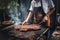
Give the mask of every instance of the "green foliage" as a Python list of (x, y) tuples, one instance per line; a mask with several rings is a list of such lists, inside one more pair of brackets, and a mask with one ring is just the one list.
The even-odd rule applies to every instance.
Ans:
[(18, 5), (17, 0), (0, 0), (0, 9), (4, 9), (8, 7), (7, 6), (12, 4), (13, 5), (17, 6)]

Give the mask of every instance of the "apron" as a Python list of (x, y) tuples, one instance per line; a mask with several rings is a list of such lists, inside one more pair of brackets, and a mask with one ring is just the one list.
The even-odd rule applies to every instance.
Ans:
[[(45, 14), (42, 7), (34, 7), (33, 15), (32, 16), (30, 20), (29, 19), (29, 24), (33, 24), (34, 20), (34, 14), (36, 18), (36, 24), (40, 23), (42, 21), (38, 16), (40, 14), (42, 14), (42, 18), (43, 20), (43, 18), (45, 15)], [(38, 14), (38, 12), (39, 12), (39, 13)]]

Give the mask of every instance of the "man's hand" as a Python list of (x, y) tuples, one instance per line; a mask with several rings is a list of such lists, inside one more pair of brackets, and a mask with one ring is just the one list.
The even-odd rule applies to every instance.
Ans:
[(23, 25), (29, 21), (32, 16), (32, 12), (29, 12), (29, 13), (25, 21), (22, 22), (22, 26)]
[(46, 26), (50, 27), (51, 22), (50, 21), (50, 16), (48, 15), (46, 16), (45, 16), (43, 20), (46, 24)]
[(29, 21), (26, 20), (22, 22), (22, 26), (23, 25)]
[(46, 21), (50, 18), (48, 14), (47, 16), (44, 17), (43, 21), (45, 22)]

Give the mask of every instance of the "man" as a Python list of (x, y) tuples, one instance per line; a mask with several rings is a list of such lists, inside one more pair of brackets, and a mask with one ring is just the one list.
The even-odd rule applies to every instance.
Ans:
[[(34, 23), (39, 23), (41, 19), (42, 20), (42, 17), (44, 22), (49, 19), (50, 16), (55, 11), (55, 8), (54, 7), (56, 6), (54, 4), (52, 0), (33, 0), (31, 1), (31, 5), (29, 10), (31, 11), (29, 13), (28, 16), (25, 21), (22, 22), (22, 24), (24, 24), (27, 23), (32, 18), (32, 20), (34, 20)], [(33, 21), (30, 21), (30, 23), (33, 23)], [(47, 25), (50, 26), (50, 24)], [(34, 16), (33, 18), (32, 16)], [(45, 15), (46, 15), (46, 16)], [(45, 16), (45, 17), (44, 16)], [(44, 18), (43, 17), (44, 17)]]

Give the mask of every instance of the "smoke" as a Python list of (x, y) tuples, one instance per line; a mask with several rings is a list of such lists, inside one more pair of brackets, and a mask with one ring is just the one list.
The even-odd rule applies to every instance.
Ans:
[(22, 20), (23, 22), (26, 18), (28, 14), (29, 9), (31, 0), (27, 1), (29, 0), (22, 1), (24, 0), (21, 0), (20, 6), (20, 10), (22, 15)]
[(26, 2), (22, 2), (22, 0), (21, 0), (21, 2), (19, 6), (16, 6), (11, 4), (9, 10), (9, 14), (11, 15), (9, 15), (11, 19), (14, 23), (14, 25), (18, 25), (22, 23), (26, 18), (27, 17), (30, 4), (31, 0), (27, 1), (29, 0), (24, 1)]

